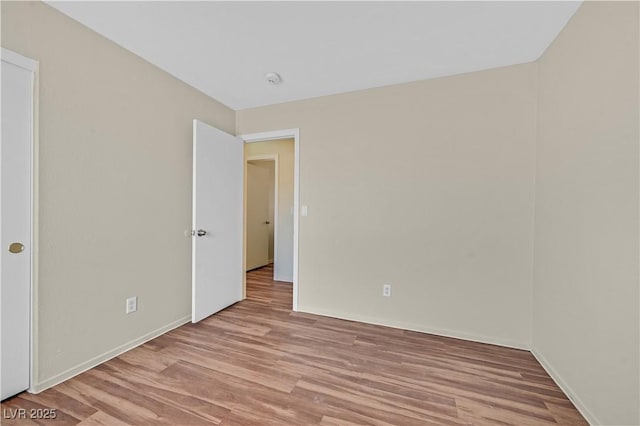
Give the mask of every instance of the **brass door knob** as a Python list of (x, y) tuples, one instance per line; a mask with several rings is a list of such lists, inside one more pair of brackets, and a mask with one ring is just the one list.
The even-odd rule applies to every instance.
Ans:
[(20, 253), (25, 250), (23, 249), (25, 248), (23, 244), (18, 242), (13, 242), (15, 243), (10, 244), (9, 248), (9, 252), (15, 254)]

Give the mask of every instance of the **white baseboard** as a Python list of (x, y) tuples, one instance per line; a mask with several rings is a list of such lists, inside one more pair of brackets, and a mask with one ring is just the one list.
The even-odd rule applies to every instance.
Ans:
[(454, 330), (445, 329), (430, 327), (419, 324), (408, 323), (400, 321), (381, 321), (375, 318), (358, 315), (350, 314), (323, 309), (304, 307), (299, 307), (298, 311), (313, 314), (335, 318), (371, 324), (436, 335), (446, 337), (450, 337), (464, 340), (490, 344), (517, 349), (526, 350), (530, 350), (530, 344), (527, 342), (523, 342), (471, 333)]
[(531, 353), (570, 400), (590, 425), (599, 425), (603, 424), (596, 417), (587, 407), (568, 384), (546, 359), (546, 358), (533, 348), (532, 347)]
[[(302, 308), (298, 311), (318, 315), (347, 320), (437, 335), (525, 350), (529, 350), (536, 359), (591, 425), (597, 425), (602, 424), (551, 365), (545, 357), (525, 343), (452, 330), (428, 327), (419, 325), (395, 321), (389, 321), (383, 322), (376, 319), (358, 315), (346, 314), (328, 310), (315, 308)], [(186, 316), (95, 357), (41, 382), (34, 384), (28, 391), (35, 394), (61, 383), (94, 367), (182, 325), (186, 324), (191, 320), (191, 316)], [(277, 279), (281, 281), (288, 281), (285, 279)]]
[(289, 276), (285, 276), (277, 274), (274, 274), (274, 281), (279, 281), (292, 283), (293, 282), (293, 278)]
[(165, 333), (187, 323), (191, 320), (191, 316), (189, 315), (143, 335), (124, 344), (88, 360), (54, 376), (41, 382), (33, 384), (27, 391), (31, 393), (39, 393), (49, 388), (61, 383), (94, 367), (136, 347)]

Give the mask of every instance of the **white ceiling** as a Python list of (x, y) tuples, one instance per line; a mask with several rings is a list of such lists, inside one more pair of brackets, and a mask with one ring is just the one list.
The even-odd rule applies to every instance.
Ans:
[[(580, 2), (239, 2), (53, 2), (52, 6), (208, 95), (236, 110), (294, 100), (456, 74), (533, 61), (541, 55), (579, 7)], [(269, 71), (279, 72), (284, 82), (277, 86), (270, 86), (262, 76)]]

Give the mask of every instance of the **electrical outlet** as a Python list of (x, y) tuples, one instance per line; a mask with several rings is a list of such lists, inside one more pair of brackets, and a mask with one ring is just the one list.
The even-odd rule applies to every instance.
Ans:
[(391, 297), (391, 284), (384, 284), (383, 287), (383, 296), (387, 297)]
[(127, 314), (132, 313), (137, 311), (137, 297), (135, 296), (126, 299), (126, 312)]

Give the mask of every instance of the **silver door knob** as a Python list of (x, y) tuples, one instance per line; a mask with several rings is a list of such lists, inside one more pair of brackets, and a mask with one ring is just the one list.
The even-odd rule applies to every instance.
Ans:
[(205, 236), (207, 233), (207, 231), (202, 229), (199, 229), (197, 232), (197, 236), (200, 237)]

